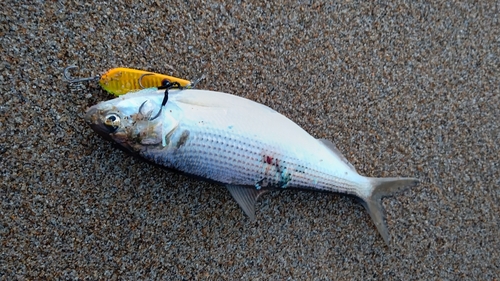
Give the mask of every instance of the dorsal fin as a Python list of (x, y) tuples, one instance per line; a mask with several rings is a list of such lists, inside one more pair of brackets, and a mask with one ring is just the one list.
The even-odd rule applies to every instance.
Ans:
[(345, 163), (354, 171), (356, 171), (355, 167), (347, 160), (337, 148), (334, 143), (329, 140), (325, 139), (318, 139), (318, 141), (319, 141), (328, 148), (336, 155)]
[(226, 187), (230, 192), (232, 196), (243, 210), (248, 217), (253, 221), (255, 220), (255, 204), (258, 197), (269, 191), (262, 189), (258, 190), (254, 187), (249, 186), (227, 185)]
[(260, 107), (261, 109), (265, 109), (268, 113), (277, 114), (277, 112), (267, 106), (242, 97), (220, 92), (201, 90), (193, 90), (190, 89), (186, 90), (171, 92), (176, 94), (175, 101), (180, 103), (197, 106), (210, 108), (218, 110), (222, 109), (226, 109), (228, 110), (238, 108), (251, 108)]

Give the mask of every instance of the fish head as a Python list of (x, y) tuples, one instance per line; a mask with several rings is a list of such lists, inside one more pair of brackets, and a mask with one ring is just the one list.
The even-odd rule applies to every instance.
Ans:
[(164, 91), (158, 91), (154, 89), (147, 89), (127, 94), (108, 101), (101, 102), (89, 108), (85, 115), (85, 119), (90, 125), (92, 129), (104, 138), (108, 140), (116, 143), (123, 148), (131, 152), (139, 152), (149, 146), (161, 145), (163, 136), (168, 133), (168, 129), (174, 127), (175, 119), (168, 115), (172, 113), (172, 105), (168, 110), (162, 109), (161, 103), (164, 95)]

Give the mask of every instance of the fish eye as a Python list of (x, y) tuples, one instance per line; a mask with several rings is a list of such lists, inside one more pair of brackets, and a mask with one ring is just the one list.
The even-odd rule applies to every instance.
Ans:
[(104, 124), (109, 128), (112, 133), (114, 131), (119, 127), (120, 123), (120, 118), (117, 114), (113, 113), (109, 114), (105, 117), (105, 119)]

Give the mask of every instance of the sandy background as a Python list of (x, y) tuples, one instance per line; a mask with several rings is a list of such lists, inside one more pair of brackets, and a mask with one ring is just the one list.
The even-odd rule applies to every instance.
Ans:
[[(262, 4), (258, 1), (163, 1), (6, 1), (0, 12), (0, 250), (0, 279), (50, 279), (281, 280), (435, 280), (499, 280), (500, 264), (500, 193), (499, 150), (500, 128), (500, 5), (498, 1), (426, 2), (377, 4), (360, 2), (277, 1), (273, 4)], [(121, 66), (145, 69), (191, 79), (207, 74), (207, 78), (198, 87), (236, 94), (265, 104), (291, 118), (315, 137), (332, 139), (362, 175), (374, 176), (416, 176), (422, 184), (385, 201), (392, 247), (386, 247), (363, 207), (348, 197), (304, 192), (277, 192), (263, 197), (257, 205), (257, 222), (251, 224), (225, 189), (162, 170), (124, 154), (93, 132), (82, 119), (87, 106), (112, 98), (95, 83), (68, 85), (62, 78), (62, 68), (74, 64), (81, 68), (74, 76), (98, 75), (111, 68)]]

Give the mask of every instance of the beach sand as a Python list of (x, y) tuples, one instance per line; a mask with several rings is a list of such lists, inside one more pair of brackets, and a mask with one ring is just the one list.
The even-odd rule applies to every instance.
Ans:
[[(231, 4), (215, 1), (6, 1), (0, 13), (0, 280), (84, 279), (91, 280), (406, 280), (499, 280), (500, 264), (500, 174), (499, 170), (500, 116), (500, 30), (498, 2), (442, 1), (376, 4), (369, 1), (342, 1), (338, 4), (312, 1), (277, 1), (271, 5), (251, 0)], [(257, 222), (249, 221), (225, 188), (169, 172), (129, 156), (93, 132), (83, 119), (86, 108), (111, 97), (96, 82), (71, 84), (63, 80), (62, 70), (72, 64), (81, 68), (71, 74), (76, 77), (95, 76), (120, 65), (192, 79), (207, 75), (197, 88), (221, 91), (252, 99), (281, 112), (316, 137), (331, 139), (361, 174), (374, 177), (408, 176), (420, 178), (420, 185), (383, 201), (392, 243), (387, 247), (364, 208), (351, 198), (333, 194), (285, 191), (264, 195), (257, 204)]]

